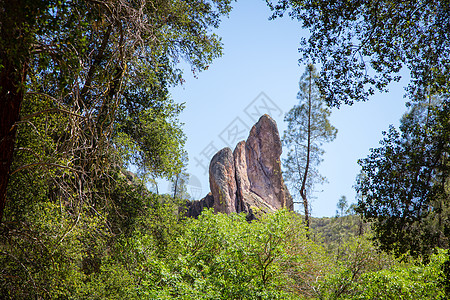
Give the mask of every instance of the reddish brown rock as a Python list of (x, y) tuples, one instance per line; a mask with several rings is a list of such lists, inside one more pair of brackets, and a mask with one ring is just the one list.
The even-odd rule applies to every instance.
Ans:
[(224, 148), (214, 155), (210, 163), (209, 172), (209, 179), (211, 192), (214, 198), (214, 203), (213, 207), (215, 212), (229, 213), (236, 212), (236, 192), (237, 188), (235, 176), (235, 169), (233, 155), (230, 148)]
[(269, 115), (263, 115), (251, 130), (247, 141), (240, 141), (233, 152), (228, 148), (221, 149), (211, 160), (209, 171), (209, 175), (211, 194), (204, 198), (192, 208), (192, 213), (195, 207), (195, 217), (199, 214), (198, 210), (204, 207), (214, 207), (214, 211), (223, 213), (246, 212), (249, 219), (254, 219), (259, 212), (265, 213), (285, 207), (291, 210), (293, 209), (293, 201), (284, 183), (281, 171), (280, 157), (282, 152), (281, 143), (276, 123)]
[(244, 199), (248, 198), (248, 193), (250, 189), (250, 182), (248, 181), (247, 170), (247, 164), (245, 150), (245, 141), (240, 141), (237, 145), (233, 153), (234, 162), (235, 168), (235, 175), (237, 187), (237, 207), (239, 212), (248, 211), (248, 209), (244, 203)]
[(187, 201), (185, 211), (185, 215), (189, 217), (191, 217), (198, 218), (198, 217), (204, 209), (211, 208), (213, 208), (214, 203), (214, 199), (211, 192), (205, 196), (205, 197), (200, 200), (192, 201)]
[(285, 207), (292, 210), (293, 206), (292, 199), (284, 183), (281, 171), (281, 165), (280, 158), (282, 151), (281, 141), (279, 135), (276, 123), (269, 115), (263, 115), (253, 127), (246, 142), (246, 151), (247, 171), (248, 179), (250, 183), (250, 192), (254, 193), (264, 200), (267, 205), (275, 209), (279, 209)]

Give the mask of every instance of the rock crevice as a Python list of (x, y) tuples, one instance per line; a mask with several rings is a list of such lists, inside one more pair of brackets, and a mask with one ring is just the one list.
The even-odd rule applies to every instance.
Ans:
[(248, 214), (248, 219), (254, 219), (258, 213), (265, 213), (282, 208), (293, 209), (293, 200), (286, 187), (282, 176), (280, 158), (282, 151), (281, 142), (276, 123), (270, 116), (264, 114), (252, 128), (246, 141), (240, 141), (233, 152), (228, 147), (221, 150), (214, 155), (209, 166), (209, 179), (211, 193), (199, 201), (188, 202), (186, 215), (190, 217), (197, 217), (203, 209), (213, 207), (216, 213), (237, 213), (244, 212)]

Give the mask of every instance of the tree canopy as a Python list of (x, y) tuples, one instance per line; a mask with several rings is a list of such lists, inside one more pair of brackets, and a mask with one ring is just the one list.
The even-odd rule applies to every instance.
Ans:
[[(448, 288), (448, 253), (438, 249), (428, 256), (430, 246), (449, 246), (442, 234), (442, 225), (448, 235), (448, 141), (449, 113), (445, 93), (438, 94), (436, 104), (432, 97), (413, 105), (399, 130), (392, 129), (381, 147), (361, 163), (360, 209), (372, 223), (380, 243), (394, 241), (383, 249), (427, 254), (429, 264), (420, 259), (402, 261), (376, 249), (363, 233), (356, 216), (315, 220), (324, 227), (325, 243), (313, 226), (308, 233), (300, 215), (283, 209), (263, 215), (250, 223), (244, 214), (215, 214), (206, 208), (198, 218), (186, 218), (183, 210), (186, 196), (184, 136), (178, 117), (184, 106), (170, 98), (169, 87), (184, 82), (179, 62), (186, 60), (194, 72), (206, 69), (211, 60), (221, 55), (221, 39), (213, 33), (222, 18), (231, 10), (231, 0), (0, 0), (0, 299), (375, 299), (375, 298), (436, 299), (444, 296)], [(285, 141), (295, 149), (291, 156), (297, 162), (309, 160), (311, 171), (320, 162), (321, 144), (335, 138), (336, 130), (329, 124), (329, 110), (323, 106), (314, 71), (310, 66), (300, 83), (299, 103), (288, 113), (290, 131), (285, 135)], [(174, 188), (170, 196), (148, 191), (146, 180), (158, 177), (174, 180)], [(306, 179), (308, 172), (293, 174), (294, 184), (302, 183), (304, 196), (315, 180)], [(307, 149), (312, 156), (293, 157)], [(137, 168), (137, 175), (126, 169), (132, 165)], [(405, 246), (400, 243), (404, 238), (412, 243)], [(411, 232), (397, 234), (397, 228)]]
[(432, 106), (417, 104), (411, 107), (409, 112), (405, 114), (401, 121), (400, 131), (391, 126), (389, 130), (384, 133), (385, 137), (381, 142), (381, 147), (371, 150), (371, 154), (366, 158), (358, 161), (362, 168), (362, 175), (358, 176), (356, 188), (359, 195), (359, 200), (357, 210), (367, 219), (373, 222), (375, 236), (382, 249), (393, 250), (398, 254), (410, 253), (417, 256), (422, 254), (427, 255), (436, 247), (448, 247), (448, 241), (444, 233), (445, 228), (450, 225), (448, 217), (449, 211), (449, 187), (448, 183), (450, 166), (448, 159), (450, 134), (450, 113), (447, 100)]
[[(358, 210), (373, 224), (376, 237), (382, 248), (400, 253), (427, 254), (436, 246), (449, 247), (442, 231), (448, 219), (448, 146), (448, 105), (450, 81), (450, 21), (449, 4), (447, 0), (429, 1), (392, 1), (388, 0), (374, 1), (351, 0), (345, 1), (318, 0), (266, 0), (273, 12), (272, 19), (285, 15), (298, 20), (303, 28), (309, 30), (310, 35), (300, 41), (301, 63), (317, 63), (320, 67), (318, 89), (329, 105), (339, 107), (342, 103), (351, 105), (356, 101), (365, 101), (377, 91), (387, 92), (391, 82), (400, 80), (403, 74), (409, 73), (410, 81), (406, 89), (411, 109), (403, 119), (399, 130), (392, 127), (386, 133), (380, 147), (372, 150), (368, 157), (360, 161), (362, 172), (358, 178), (357, 189), (359, 196)], [(433, 106), (434, 97), (440, 99), (440, 103)]]
[(355, 101), (365, 101), (376, 91), (387, 91), (389, 83), (400, 79), (400, 70), (405, 69), (410, 73), (411, 81), (408, 87), (408, 94), (413, 99), (423, 99), (428, 95), (438, 93), (445, 94), (449, 92), (450, 84), (450, 18), (448, 0), (431, 1), (427, 0), (410, 0), (393, 1), (389, 0), (373, 1), (351, 0), (342, 1), (326, 0), (266, 0), (273, 12), (272, 18), (280, 17), (286, 14), (300, 22), (302, 26), (310, 31), (310, 36), (301, 40), (299, 51), (303, 55), (302, 62), (320, 64), (319, 88), (329, 104), (338, 106), (342, 103), (351, 104)]
[[(5, 194), (9, 176), (25, 168), (38, 166), (48, 169), (61, 168), (72, 171), (77, 180), (83, 181), (83, 189), (89, 186), (89, 179), (96, 178), (110, 167), (117, 166), (118, 160), (137, 165), (141, 171), (168, 178), (181, 170), (184, 138), (177, 116), (184, 106), (171, 101), (168, 91), (169, 86), (182, 83), (182, 74), (178, 66), (181, 60), (187, 61), (195, 72), (205, 69), (212, 60), (221, 55), (220, 38), (210, 31), (219, 25), (221, 16), (227, 15), (231, 8), (229, 0), (193, 1), (105, 1), (88, 0), (38, 1), (18, 0), (9, 2), (1, 2), (0, 76), (2, 97), (0, 146), (2, 158), (0, 177), (0, 219), (6, 202)], [(53, 140), (53, 148), (41, 154), (29, 146), (14, 149), (16, 130), (29, 131)], [(59, 119), (59, 132), (52, 135), (40, 130), (34, 123), (44, 118)], [(19, 151), (34, 152), (34, 160), (10, 170), (13, 154)], [(19, 110), (24, 101), (28, 101), (29, 111)]]
[[(231, 9), (230, 0), (188, 1), (57, 0), (43, 1), (14, 0), (0, 2), (0, 274), (0, 293), (3, 298), (15, 299), (73, 297), (84, 280), (108, 266), (106, 253), (112, 251), (122, 237), (131, 235), (139, 225), (143, 215), (158, 219), (167, 213), (176, 224), (179, 202), (151, 194), (145, 187), (146, 176), (170, 178), (179, 173), (183, 165), (185, 135), (178, 117), (184, 106), (170, 99), (169, 87), (183, 82), (180, 61), (187, 61), (194, 72), (200, 72), (222, 53), (221, 39), (213, 33), (220, 21)], [(169, 247), (164, 237), (176, 231), (177, 225), (167, 223), (159, 226), (147, 226), (158, 238), (158, 247)], [(132, 163), (138, 170), (139, 178), (126, 170)], [(92, 293), (78, 294), (81, 298)]]

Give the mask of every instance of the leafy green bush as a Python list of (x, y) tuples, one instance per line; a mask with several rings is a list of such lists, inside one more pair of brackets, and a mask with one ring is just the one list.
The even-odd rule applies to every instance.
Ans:
[(358, 291), (352, 299), (409, 299), (413, 300), (418, 299), (444, 299), (445, 295), (444, 290), (440, 284), (440, 273), (441, 267), (446, 258), (444, 250), (439, 250), (437, 254), (432, 255), (429, 263), (425, 265), (421, 264), (414, 265), (410, 263), (406, 264), (398, 265), (390, 269), (387, 269), (376, 272), (370, 272), (363, 274), (360, 283), (354, 288)]
[(76, 216), (71, 215), (55, 203), (47, 202), (41, 202), (30, 206), (27, 214), (23, 216), (21, 222), (6, 222), (2, 224), (0, 239), (0, 264), (1, 268), (0, 285), (1, 299), (66, 298), (77, 294), (79, 289), (83, 286), (87, 273), (96, 271), (97, 264), (92, 263), (88, 272), (85, 262), (94, 262), (105, 249), (105, 244), (108, 233), (101, 219), (97, 216), (89, 215), (82, 207)]
[[(401, 262), (390, 255), (377, 251), (367, 236), (347, 237), (330, 253), (323, 245), (308, 238), (300, 215), (285, 210), (263, 215), (249, 224), (243, 214), (216, 214), (207, 209), (196, 219), (182, 218), (177, 203), (167, 196), (140, 193), (136, 186), (124, 187), (115, 192), (116, 214), (104, 217), (90, 213), (89, 207), (81, 207), (78, 215), (71, 215), (54, 202), (39, 202), (28, 206), (27, 213), (22, 215), (20, 223), (3, 223), (0, 245), (0, 261), (2, 273), (0, 277), (0, 292), (5, 299), (50, 298), (77, 299), (437, 299), (445, 294), (439, 273), (446, 258), (444, 250), (432, 256), (429, 264), (421, 264), (416, 261)], [(110, 228), (122, 228), (121, 232), (112, 233)]]
[(312, 293), (313, 281), (322, 274), (327, 266), (325, 253), (322, 249), (306, 238), (306, 231), (300, 218), (292, 212), (282, 211), (262, 216), (260, 220), (248, 223), (244, 215), (232, 215), (214, 214), (209, 210), (203, 212), (199, 219), (187, 219), (182, 221), (182, 229), (172, 239), (173, 244), (164, 251), (156, 246), (156, 236), (149, 231), (136, 234), (122, 243), (123, 266), (134, 264), (131, 272), (137, 283), (137, 293), (141, 299), (297, 299), (302, 295)]
[(334, 259), (330, 259), (331, 271), (316, 285), (317, 297), (321, 299), (346, 299), (359, 292), (355, 288), (362, 280), (362, 275), (368, 272), (377, 271), (388, 268), (396, 263), (394, 258), (386, 254), (376, 250), (370, 241), (368, 235), (349, 238), (339, 246), (338, 251), (329, 252), (328, 255)]

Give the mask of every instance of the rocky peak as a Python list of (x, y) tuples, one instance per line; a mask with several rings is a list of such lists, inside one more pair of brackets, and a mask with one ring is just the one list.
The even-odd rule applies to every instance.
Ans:
[(252, 128), (246, 141), (239, 142), (233, 152), (229, 148), (225, 148), (216, 153), (211, 161), (209, 169), (209, 177), (211, 193), (201, 200), (188, 203), (187, 216), (197, 217), (205, 207), (213, 207), (215, 212), (230, 213), (246, 212), (252, 220), (257, 212), (270, 212), (284, 207), (293, 210), (293, 201), (284, 183), (281, 171), (280, 157), (282, 152), (281, 143), (276, 123), (270, 116), (264, 114)]
[(229, 213), (238, 212), (236, 205), (236, 199), (237, 183), (235, 177), (235, 168), (233, 154), (230, 148), (227, 147), (221, 150), (214, 155), (210, 163), (209, 172), (210, 189), (214, 199), (214, 205), (213, 205), (215, 212)]

